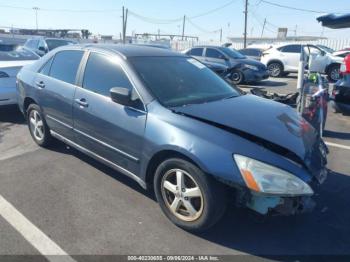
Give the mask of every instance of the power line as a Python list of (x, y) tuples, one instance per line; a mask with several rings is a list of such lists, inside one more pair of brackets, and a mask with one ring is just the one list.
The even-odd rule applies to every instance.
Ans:
[(190, 17), (192, 19), (194, 19), (200, 17), (205, 16), (218, 11), (225, 8), (226, 7), (234, 3), (237, 0), (233, 0), (223, 5), (213, 9), (207, 11), (200, 14), (195, 15)]
[[(81, 9), (54, 9), (40, 8), (40, 11), (55, 12), (62, 12), (81, 13), (97, 13), (114, 12), (118, 12), (122, 10), (120, 9), (107, 9), (97, 10), (85, 9), (87, 10)], [(34, 9), (31, 7), (26, 7), (9, 5), (5, 5), (1, 4), (0, 7), (5, 8), (15, 9), (22, 10), (28, 10), (32, 11)]]
[(186, 16), (186, 21), (187, 21), (194, 27), (198, 30), (204, 33), (210, 34), (215, 33), (221, 32), (219, 31), (222, 29), (218, 29), (210, 31), (201, 27), (202, 26), (199, 26), (192, 21), (187, 17)]
[[(258, 3), (260, 4), (261, 2), (267, 4), (275, 6), (282, 8), (293, 10), (305, 12), (321, 14), (329, 13), (329, 11), (325, 11), (315, 10), (300, 8), (284, 5), (283, 5), (276, 3), (264, 0), (262, 0)], [(345, 12), (334, 12), (340, 14)]]

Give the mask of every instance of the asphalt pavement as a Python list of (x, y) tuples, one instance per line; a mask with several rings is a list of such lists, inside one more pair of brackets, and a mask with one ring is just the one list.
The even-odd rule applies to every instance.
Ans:
[[(230, 207), (223, 220), (206, 233), (194, 234), (182, 230), (173, 225), (161, 212), (152, 193), (144, 191), (137, 183), (67, 146), (57, 141), (48, 149), (39, 148), (32, 141), (25, 122), (15, 106), (0, 108), (0, 210), (8, 212), (8, 217), (4, 218), (0, 214), (0, 255), (39, 255), (38, 246), (45, 242), (52, 253), (63, 252), (72, 256), (79, 255), (109, 255), (120, 254), (129, 255), (144, 254), (183, 255), (190, 254), (195, 255), (206, 254), (211, 255), (248, 254), (260, 259), (284, 260), (278, 256), (291, 255), (298, 257), (306, 255), (350, 254), (350, 117), (329, 112), (324, 139), (331, 143), (328, 167), (333, 171), (326, 182), (316, 190), (317, 207), (313, 213), (289, 217), (263, 217), (245, 209)], [(259, 85), (271, 91), (285, 93), (295, 90), (296, 80), (294, 75), (284, 79), (270, 79)], [(20, 227), (24, 223), (29, 223), (27, 228)]]

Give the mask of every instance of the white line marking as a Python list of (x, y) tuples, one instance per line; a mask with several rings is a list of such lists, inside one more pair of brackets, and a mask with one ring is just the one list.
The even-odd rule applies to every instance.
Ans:
[(330, 142), (326, 142), (325, 141), (326, 145), (339, 148), (344, 149), (350, 150), (350, 146), (347, 146), (334, 143)]
[(22, 214), (10, 203), (4, 198), (0, 194), (0, 215), (11, 225), (32, 245), (43, 255), (50, 261), (67, 261), (71, 262), (76, 261), (71, 257), (62, 249), (47, 236), (38, 228), (33, 224)]

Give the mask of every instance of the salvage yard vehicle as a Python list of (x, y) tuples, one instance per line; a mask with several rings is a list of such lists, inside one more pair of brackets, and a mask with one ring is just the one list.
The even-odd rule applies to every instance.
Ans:
[(31, 38), (26, 41), (24, 45), (27, 48), (38, 54), (40, 56), (42, 56), (56, 48), (67, 45), (78, 44), (75, 41), (66, 39), (56, 38), (34, 37), (36, 38)]
[(218, 76), (208, 68), (191, 57), (164, 49), (126, 45), (86, 45), (61, 47), (50, 53), (36, 63), (23, 68), (18, 75), (18, 93), (19, 107), (27, 119), (30, 135), (39, 146), (48, 146), (52, 138), (56, 138), (135, 180), (145, 189), (153, 189), (162, 211), (176, 225), (189, 231), (203, 231), (218, 222), (230, 202), (250, 208), (262, 214), (294, 214), (311, 210), (314, 205), (312, 198), (316, 186), (323, 183), (328, 174), (326, 146), (315, 130), (290, 107), (252, 95), (245, 95)]
[(260, 61), (262, 54), (264, 50), (259, 48), (252, 48), (248, 47), (248, 48), (238, 50), (239, 52), (250, 59), (254, 59), (255, 60)]
[(267, 69), (265, 65), (255, 60), (248, 58), (237, 51), (231, 48), (226, 47), (206, 46), (196, 46), (196, 47), (186, 50), (182, 53), (184, 53), (191, 56), (204, 63), (210, 62), (211, 63), (218, 63), (226, 66), (230, 68), (231, 70), (230, 80), (235, 84), (247, 83), (252, 82), (258, 82), (262, 80), (267, 79), (269, 76)]
[[(287, 75), (292, 72), (297, 72), (299, 63), (300, 56), (302, 45), (300, 44), (286, 44), (273, 47), (263, 52), (261, 62), (267, 66), (269, 73), (271, 77), (279, 77)], [(340, 70), (340, 66), (342, 62), (342, 58), (333, 55), (314, 45), (306, 45), (310, 48), (304, 51), (309, 53), (309, 49), (311, 54), (318, 54), (322, 55), (323, 59), (320, 59), (318, 62), (322, 68), (322, 72), (320, 73), (326, 74), (331, 81), (337, 81), (339, 78)]]
[(27, 49), (20, 47), (16, 47), (12, 45), (7, 45), (5, 44), (2, 46), (3, 50), (11, 50), (9, 51), (0, 51), (0, 106), (4, 105), (8, 105), (17, 104), (16, 93), (16, 76), (22, 66), (33, 63), (40, 58), (39, 56)]

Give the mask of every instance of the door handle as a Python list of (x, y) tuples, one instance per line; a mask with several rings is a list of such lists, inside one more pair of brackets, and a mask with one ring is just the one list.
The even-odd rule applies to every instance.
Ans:
[(87, 102), (85, 98), (80, 98), (82, 99), (75, 99), (75, 102), (81, 106), (82, 107), (88, 107), (89, 104)]
[(42, 89), (43, 88), (45, 88), (45, 83), (42, 81), (38, 81), (34, 84), (36, 84), (36, 86)]

